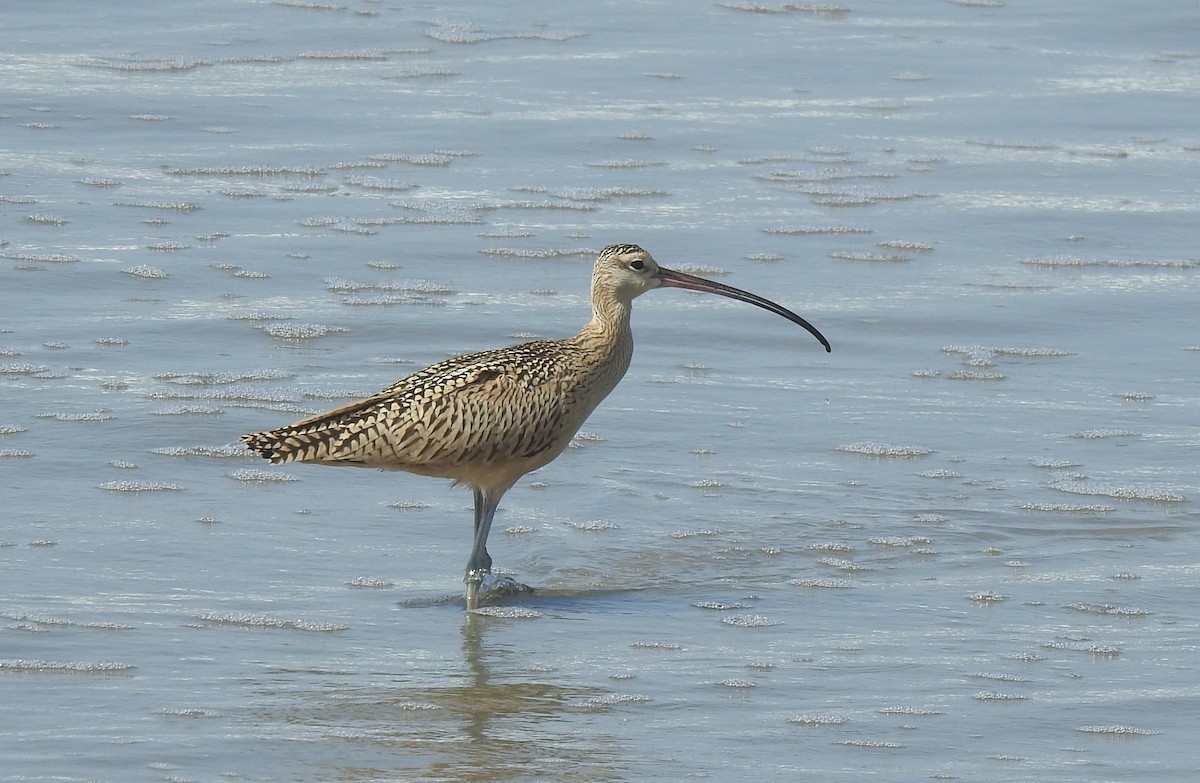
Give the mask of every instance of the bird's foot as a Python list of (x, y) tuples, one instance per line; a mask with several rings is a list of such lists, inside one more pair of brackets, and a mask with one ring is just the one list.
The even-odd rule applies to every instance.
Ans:
[(468, 610), (476, 608), (482, 603), (493, 600), (522, 594), (536, 592), (533, 588), (518, 582), (508, 576), (495, 574), (489, 571), (477, 570), (467, 572), (466, 583), (466, 602)]

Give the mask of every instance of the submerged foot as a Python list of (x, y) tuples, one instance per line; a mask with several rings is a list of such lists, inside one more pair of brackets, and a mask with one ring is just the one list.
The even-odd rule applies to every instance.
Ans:
[(508, 576), (495, 574), (489, 571), (472, 571), (467, 573), (466, 584), (466, 601), (467, 609), (475, 609), (482, 603), (501, 598), (535, 592), (534, 588), (520, 583)]

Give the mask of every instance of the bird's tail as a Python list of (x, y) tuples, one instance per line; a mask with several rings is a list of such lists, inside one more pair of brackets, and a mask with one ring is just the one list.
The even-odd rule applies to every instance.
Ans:
[(285, 427), (276, 430), (259, 432), (243, 435), (240, 440), (251, 450), (274, 464), (278, 464), (295, 461), (303, 461), (306, 453), (312, 450), (312, 443), (302, 435), (296, 433), (292, 427)]
[(378, 395), (275, 429), (243, 435), (240, 440), (250, 449), (274, 464), (293, 462), (352, 464), (361, 462), (360, 455), (352, 447), (355, 443), (353, 436), (362, 430), (361, 411), (370, 409)]

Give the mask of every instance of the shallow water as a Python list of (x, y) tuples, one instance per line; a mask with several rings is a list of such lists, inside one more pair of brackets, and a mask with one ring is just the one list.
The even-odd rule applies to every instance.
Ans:
[[(1073, 3), (853, 3), (840, 11), (782, 4), (546, 3), (404, 6), (357, 0), (342, 3), (32, 4), (5, 10), (6, 47), (0, 61), (0, 477), (7, 502), (0, 533), (0, 767), (8, 780), (563, 780), (792, 779), (1183, 780), (1194, 772), (1197, 553), (1198, 175), (1196, 16), (1187, 5), (1091, 3), (1085, 19)], [(470, 494), (425, 478), (303, 466), (273, 468), (245, 454), (236, 438), (371, 393), (421, 365), (458, 352), (573, 331), (587, 318), (587, 275), (596, 250), (613, 241), (642, 243), (662, 262), (770, 296), (812, 320), (834, 344), (828, 356), (805, 332), (752, 307), (672, 290), (638, 300), (634, 366), (568, 452), (506, 495), (491, 540), (496, 563), (540, 591), (465, 617), (459, 597), (469, 542)]]

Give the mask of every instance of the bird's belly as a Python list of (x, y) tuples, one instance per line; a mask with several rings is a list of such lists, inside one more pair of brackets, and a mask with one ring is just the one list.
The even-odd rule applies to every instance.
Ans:
[(376, 453), (368, 457), (344, 455), (303, 461), (313, 464), (408, 472), (412, 474), (447, 479), (481, 489), (506, 489), (527, 473), (542, 467), (557, 457), (567, 446), (577, 427), (568, 431), (561, 431), (548, 441), (541, 442), (535, 452), (515, 453), (503, 443), (494, 444), (490, 449), (487, 444), (477, 444), (475, 449), (437, 454)]
[(403, 471), (417, 475), (448, 479), (472, 487), (502, 491), (511, 486), (524, 475), (549, 463), (566, 447), (556, 445), (552, 448), (529, 456), (445, 462), (407, 462), (397, 461), (390, 463), (379, 462), (361, 466), (387, 470)]

